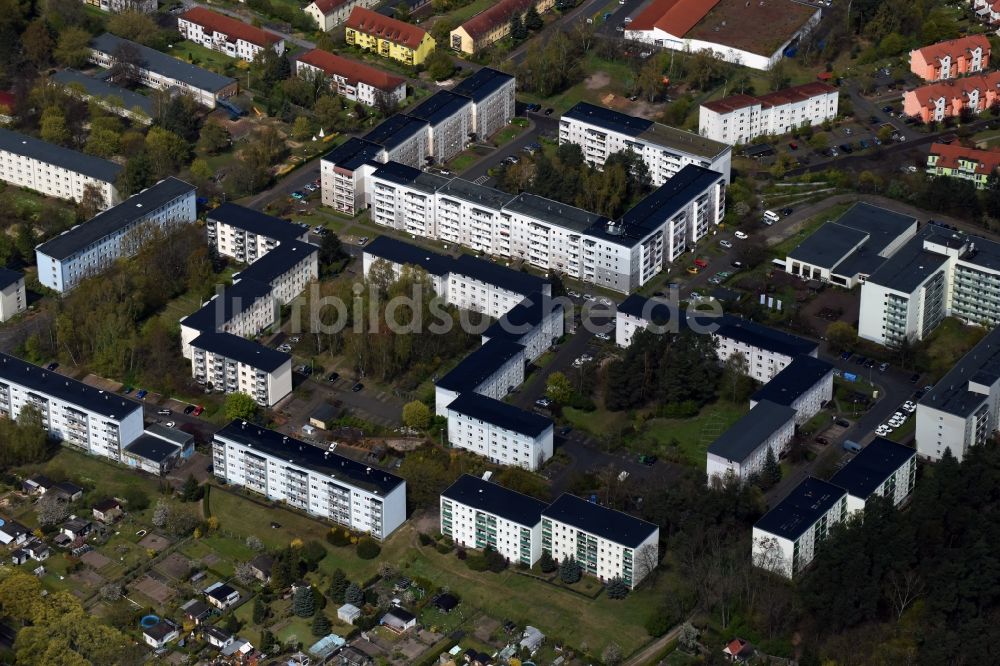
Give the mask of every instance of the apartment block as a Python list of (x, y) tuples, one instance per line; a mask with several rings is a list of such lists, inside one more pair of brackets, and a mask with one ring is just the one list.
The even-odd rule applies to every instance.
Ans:
[(346, 21), (354, 7), (372, 8), (379, 3), (372, 0), (313, 0), (302, 10), (316, 22), (318, 28), (327, 33)]
[(12, 419), (17, 419), (24, 407), (31, 406), (39, 411), (43, 426), (52, 438), (88, 453), (120, 461), (122, 449), (143, 433), (143, 412), (140, 404), (125, 397), (98, 389), (6, 354), (0, 353), (0, 415)]
[(437, 92), (405, 113), (409, 117), (424, 121), (428, 124), (429, 136), (429, 155), (436, 164), (443, 164), (466, 148), (473, 134), (473, 104), (469, 98), (446, 90)]
[(881, 437), (877, 437), (830, 479), (831, 484), (844, 488), (847, 493), (847, 501), (846, 510), (848, 514), (864, 511), (867, 501), (876, 496), (890, 498), (895, 506), (901, 505), (912, 493), (916, 478), (917, 450)]
[(206, 218), (206, 230), (209, 244), (214, 246), (219, 255), (230, 257), (244, 263), (252, 263), (277, 247), (281, 242), (297, 240), (304, 242), (308, 240), (308, 227), (298, 225), (233, 203), (226, 203), (209, 212)]
[(955, 178), (972, 181), (978, 189), (986, 189), (990, 184), (990, 179), (1000, 166), (1000, 151), (994, 150), (980, 150), (956, 144), (932, 143), (927, 160), (927, 173), (933, 176)]
[(138, 83), (157, 90), (176, 90), (189, 95), (198, 103), (210, 109), (214, 109), (218, 100), (226, 99), (238, 93), (239, 87), (236, 79), (214, 73), (145, 46), (108, 33), (104, 33), (90, 41), (90, 62), (106, 69), (111, 69), (115, 62), (117, 52), (123, 48), (137, 52), (141, 63), (137, 69)]
[(236, 280), (249, 280), (268, 285), (271, 290), (271, 296), (279, 306), (288, 304), (304, 291), (309, 284), (319, 279), (318, 253), (319, 247), (296, 240), (282, 241), (276, 248), (256, 260), (248, 267), (233, 276)]
[(707, 481), (710, 486), (719, 481), (724, 482), (731, 478), (744, 481), (762, 473), (769, 451), (773, 454), (776, 460), (785, 453), (795, 432), (795, 409), (766, 400), (761, 400), (754, 405), (751, 410), (711, 443), (706, 454)]
[(437, 238), (436, 193), (450, 182), (448, 178), (395, 162), (389, 162), (373, 170), (369, 182), (370, 212), (372, 221), (376, 224), (426, 238)]
[(381, 147), (378, 162), (394, 161), (416, 168), (422, 168), (432, 154), (431, 145), (431, 128), (428, 121), (402, 114), (395, 114), (382, 122), (362, 138)]
[(318, 49), (313, 49), (296, 58), (296, 74), (300, 77), (323, 77), (331, 91), (351, 101), (357, 101), (370, 106), (384, 105), (389, 108), (403, 102), (406, 97), (406, 79), (362, 63)]
[(551, 419), (521, 409), (474, 391), (465, 391), (449, 402), (446, 407), (448, 440), (453, 447), (466, 450), (484, 457), (497, 464), (520, 467), (535, 472), (553, 455), (554, 425)]
[(659, 528), (655, 525), (629, 515), (568, 494), (563, 494), (542, 512), (542, 549), (558, 561), (572, 557), (580, 564), (584, 572), (605, 582), (617, 577), (634, 589), (658, 564)]
[(373, 142), (353, 137), (324, 156), (321, 160), (321, 200), (323, 204), (343, 213), (353, 216), (365, 208), (367, 187), (366, 180), (385, 160), (383, 147)]
[(510, 269), (463, 253), (455, 259), (449, 271), (447, 297), (449, 303), (461, 309), (482, 313), (493, 318), (500, 318), (519, 304), (525, 297), (535, 293), (551, 295), (551, 285), (543, 279), (530, 274)]
[(939, 122), (948, 117), (961, 117), (963, 113), (977, 115), (989, 108), (1000, 100), (1000, 70), (983, 74), (976, 74), (961, 78), (935, 82), (905, 92), (903, 98), (903, 113), (909, 116), (917, 117), (924, 123)]
[(25, 278), (23, 273), (6, 268), (0, 268), (0, 322), (6, 322), (26, 309), (26, 301)]
[(127, 11), (148, 14), (154, 14), (157, 10), (157, 0), (83, 0), (83, 4), (92, 6), (109, 13), (119, 13)]
[(398, 528), (406, 520), (406, 481), (393, 474), (270, 430), (235, 419), (213, 436), (213, 467), (215, 476), (221, 481), (261, 495), (272, 501), (284, 502), (292, 507), (381, 540)]
[(802, 355), (796, 357), (783, 369), (750, 397), (750, 404), (752, 409), (759, 403), (766, 401), (792, 408), (795, 412), (794, 420), (796, 427), (806, 423), (821, 410), (823, 405), (833, 399), (833, 386), (834, 368), (832, 364), (809, 355)]
[(515, 16), (522, 18), (530, 8), (534, 7), (539, 14), (549, 10), (555, 4), (555, 0), (500, 0), (451, 31), (450, 36), (450, 45), (453, 50), (473, 55), (492, 44), (505, 38), (510, 34), (512, 21)]
[(386, 236), (378, 236), (364, 247), (362, 259), (363, 274), (367, 277), (375, 262), (385, 262), (392, 268), (394, 276), (398, 279), (402, 273), (404, 267), (408, 266), (420, 269), (427, 275), (434, 293), (448, 303), (448, 275), (453, 262), (453, 258)]
[(713, 320), (717, 328), (712, 334), (718, 343), (717, 352), (721, 361), (725, 362), (731, 356), (738, 353), (743, 355), (747, 363), (749, 376), (765, 385), (800, 355), (817, 356), (817, 343), (732, 315), (724, 315)]
[(231, 286), (222, 288), (196, 312), (180, 319), (181, 329), (182, 355), (186, 358), (192, 358), (191, 343), (202, 333), (229, 333), (241, 337), (254, 337), (272, 325), (277, 321), (277, 303), (273, 297), (270, 285), (247, 279), (240, 279)]
[(103, 197), (103, 208), (114, 206), (121, 200), (115, 183), (122, 171), (122, 166), (110, 161), (40, 140), (24, 134), (0, 128), (0, 180), (17, 187), (23, 187), (46, 195), (77, 202), (81, 201), (87, 188), (94, 188)]
[(541, 292), (535, 292), (527, 297), (507, 312), (483, 332), (482, 340), (484, 344), (491, 339), (505, 339), (525, 346), (525, 360), (532, 363), (555, 344), (564, 334), (565, 312), (562, 303)]
[(618, 346), (624, 348), (629, 347), (635, 334), (639, 331), (648, 329), (651, 325), (665, 326), (672, 320), (680, 316), (679, 310), (672, 308), (666, 303), (647, 298), (637, 294), (632, 294), (617, 306), (615, 324), (615, 341)]
[(757, 521), (753, 528), (752, 558), (754, 565), (791, 579), (811, 563), (832, 527), (847, 517), (847, 492), (842, 488), (831, 483), (809, 476), (783, 500)]
[(472, 128), (478, 140), (486, 140), (511, 122), (515, 114), (515, 102), (516, 82), (513, 76), (489, 67), (482, 67), (473, 74), (459, 82), (450, 92), (472, 99)]
[(191, 362), (192, 374), (196, 381), (216, 390), (228, 393), (240, 392), (250, 396), (262, 407), (272, 407), (292, 391), (291, 356), (257, 343), (229, 333), (205, 332), (191, 342), (192, 354)]
[(916, 415), (916, 434), (917, 452), (924, 458), (934, 461), (940, 460), (947, 449), (960, 462), (969, 448), (989, 442), (997, 429), (1000, 412), (1000, 328), (994, 328), (918, 401)]
[(584, 102), (580, 102), (562, 116), (559, 129), (559, 144), (572, 143), (580, 146), (586, 161), (593, 166), (602, 167), (609, 155), (626, 150), (631, 150), (642, 157), (647, 166), (654, 186), (659, 186), (679, 172), (684, 166), (694, 165), (722, 173), (725, 183), (730, 181), (732, 146), (703, 136)]
[(988, 69), (991, 49), (990, 43), (986, 35), (978, 34), (940, 42), (910, 51), (910, 70), (921, 79), (932, 82), (980, 72)]
[(226, 15), (214, 12), (203, 7), (193, 7), (177, 17), (177, 30), (184, 38), (204, 47), (248, 62), (253, 61), (263, 50), (270, 49), (280, 56), (284, 54), (285, 46), (283, 38), (276, 34), (253, 26)]
[(501, 400), (524, 381), (525, 358), (523, 345), (500, 339), (492, 339), (460, 361), (453, 369), (435, 382), (435, 414), (448, 418), (448, 406), (463, 393), (472, 392), (497, 400)]
[(424, 30), (418, 26), (385, 16), (365, 7), (355, 6), (345, 22), (345, 37), (346, 43), (411, 66), (421, 65), (435, 47), (435, 40)]
[(712, 140), (727, 144), (747, 144), (759, 136), (785, 134), (802, 127), (812, 127), (837, 118), (839, 90), (827, 83), (813, 82), (757, 96), (740, 94), (701, 104), (699, 111), (699, 134)]
[(133, 256), (147, 239), (153, 228), (167, 230), (182, 224), (193, 223), (197, 217), (194, 186), (173, 177), (168, 177), (87, 221), (72, 228), (36, 247), (36, 258), (39, 280), (43, 285), (60, 293), (69, 291), (85, 278), (101, 273), (120, 258)]
[(480, 549), (491, 547), (510, 562), (531, 566), (541, 557), (541, 514), (547, 505), (543, 502), (486, 480), (465, 473), (440, 495), (440, 532), (449, 537), (459, 546)]

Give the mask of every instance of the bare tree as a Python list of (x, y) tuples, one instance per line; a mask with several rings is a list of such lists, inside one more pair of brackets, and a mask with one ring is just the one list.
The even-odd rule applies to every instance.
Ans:
[(634, 575), (633, 580), (638, 581), (655, 576), (659, 562), (658, 551), (657, 546), (650, 544), (645, 544), (635, 552), (633, 565), (634, 569)]
[(36, 513), (38, 521), (41, 526), (55, 525), (68, 517), (69, 513), (69, 509), (66, 503), (52, 494), (47, 494), (40, 499), (36, 505)]
[(892, 570), (887, 577), (885, 594), (895, 610), (899, 621), (908, 607), (918, 598), (923, 595), (925, 588), (924, 583), (917, 572), (910, 570), (901, 573), (896, 570)]
[(140, 71), (144, 64), (138, 45), (128, 42), (121, 42), (114, 50), (111, 57), (112, 63), (109, 73), (109, 79), (123, 86), (138, 84), (140, 78)]
[(249, 586), (256, 581), (256, 576), (251, 563), (246, 561), (237, 563), (234, 568), (234, 575), (238, 582), (245, 586)]
[(79, 219), (86, 220), (90, 219), (106, 208), (107, 204), (105, 197), (99, 186), (92, 183), (85, 185), (80, 201), (77, 207), (77, 214)]

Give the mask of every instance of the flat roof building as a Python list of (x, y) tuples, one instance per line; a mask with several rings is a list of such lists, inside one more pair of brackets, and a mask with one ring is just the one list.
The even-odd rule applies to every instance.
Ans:
[(84, 99), (96, 101), (102, 107), (116, 114), (143, 124), (149, 124), (157, 115), (152, 98), (113, 84), (105, 80), (92, 77), (73, 69), (63, 69), (50, 76), (51, 81), (79, 95)]
[(551, 419), (484, 395), (470, 389), (461, 393), (447, 404), (448, 438), (451, 445), (488, 458), (491, 462), (508, 466), (515, 466), (535, 471), (554, 454), (554, 425)]
[(240, 392), (249, 395), (261, 406), (272, 407), (292, 391), (291, 356), (253, 341), (229, 333), (204, 332), (192, 341), (192, 374), (195, 380), (228, 393)]
[(847, 491), (847, 511), (851, 513), (864, 510), (867, 501), (874, 496), (881, 496), (889, 499), (897, 506), (903, 503), (910, 495), (915, 485), (917, 450), (882, 437), (876, 437), (830, 479), (830, 483), (843, 488)]
[(833, 399), (833, 386), (834, 366), (829, 362), (807, 355), (798, 355), (788, 365), (750, 397), (751, 409), (758, 403), (765, 401), (790, 407), (795, 410), (795, 425), (803, 425), (819, 412), (823, 405)]
[(765, 400), (761, 400), (755, 403), (748, 413), (739, 419), (709, 445), (706, 456), (706, 472), (709, 485), (732, 478), (745, 481), (763, 473), (769, 451), (776, 461), (782, 456), (788, 447), (794, 434), (796, 412), (792, 407)]

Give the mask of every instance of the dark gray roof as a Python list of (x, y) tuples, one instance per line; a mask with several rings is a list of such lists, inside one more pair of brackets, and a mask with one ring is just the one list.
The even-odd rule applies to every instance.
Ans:
[(783, 500), (757, 521), (755, 527), (761, 530), (792, 541), (796, 540), (839, 501), (846, 496), (845, 490), (828, 482), (813, 477), (809, 477), (804, 480)]
[[(796, 411), (788, 406), (766, 400), (757, 403), (750, 411), (714, 440), (708, 448), (708, 453), (716, 455), (726, 460), (742, 462), (778, 430), (794, 419)], [(775, 451), (775, 456), (780, 452)]]
[(453, 262), (452, 258), (388, 236), (378, 236), (363, 249), (365, 253), (397, 264), (418, 266), (431, 275), (441, 276), (449, 273)]
[(990, 398), (982, 393), (969, 391), (969, 381), (975, 381), (989, 386), (1000, 380), (1000, 328), (994, 328), (971, 350), (920, 399), (919, 404), (962, 417), (968, 417)]
[(718, 327), (715, 333), (724, 337), (748, 344), (748, 345), (793, 357), (802, 354), (810, 354), (817, 349), (817, 343), (799, 337), (743, 318), (731, 315), (724, 315), (713, 320)]
[(806, 355), (796, 356), (788, 365), (757, 391), (750, 398), (755, 401), (769, 401), (776, 404), (790, 406), (800, 397), (833, 371), (833, 365), (820, 359)]
[(192, 185), (173, 177), (168, 177), (129, 198), (123, 202), (68, 230), (37, 247), (38, 252), (58, 260), (65, 260), (89, 248), (93, 245), (118, 232), (146, 216), (156, 212), (159, 208), (181, 197), (189, 194), (193, 196), (196, 188)]
[(182, 325), (201, 332), (222, 330), (227, 322), (231, 320), (237, 315), (251, 308), (259, 299), (270, 297), (271, 289), (270, 285), (249, 279), (241, 279), (231, 286), (227, 286), (221, 293), (208, 302), (195, 312), (180, 320)]
[(569, 494), (565, 493), (542, 512), (543, 517), (552, 519), (629, 548), (637, 548), (659, 528), (655, 525), (620, 511), (614, 510)]
[(639, 294), (635, 293), (630, 295), (621, 303), (617, 307), (617, 311), (630, 316), (659, 324), (669, 322), (672, 316), (672, 309), (668, 304), (644, 297)]
[(105, 182), (114, 183), (123, 169), (121, 165), (107, 160), (66, 148), (23, 134), (0, 127), (0, 150), (31, 158)]
[(436, 382), (436, 385), (444, 389), (459, 392), (474, 391), (489, 377), (498, 369), (515, 357), (523, 357), (524, 346), (504, 339), (497, 338), (490, 340), (461, 360), (457, 366)]
[(929, 277), (946, 263), (949, 258), (940, 252), (924, 248), (926, 242), (962, 252), (959, 256), (963, 262), (995, 271), (1000, 269), (1000, 243), (929, 224), (924, 227), (868, 278), (869, 282), (907, 294), (911, 293)]
[(0, 289), (3, 289), (12, 284), (24, 278), (24, 274), (18, 271), (3, 267), (0, 267)]
[(158, 437), (146, 434), (143, 434), (126, 447), (126, 451), (138, 457), (142, 457), (155, 463), (160, 464), (169, 457), (176, 454), (180, 451), (181, 447)]
[(822, 226), (791, 251), (788, 256), (793, 259), (812, 265), (832, 270), (858, 248), (868, 239), (869, 235), (865, 232), (830, 221)]
[(514, 81), (514, 76), (488, 67), (482, 67), (472, 75), (461, 81), (452, 89), (453, 93), (459, 94), (470, 98), (477, 103), (482, 101), (492, 94), (496, 92), (509, 82)]
[(270, 430), (238, 420), (234, 420), (215, 434), (220, 437), (236, 442), (258, 452), (314, 471), (329, 476), (334, 482), (347, 483), (374, 493), (386, 495), (404, 483), (403, 479), (388, 472), (365, 464)]
[(563, 308), (562, 304), (545, 295), (539, 291), (528, 296), (505, 314), (484, 331), (483, 336), (489, 339), (502, 338), (517, 342), (543, 322), (546, 317), (556, 310), (562, 315)]
[(365, 164), (377, 162), (378, 155), (383, 151), (382, 146), (364, 139), (353, 137), (347, 141), (329, 152), (321, 159), (331, 162), (337, 166), (351, 171)]
[(52, 81), (65, 86), (80, 85), (88, 96), (102, 98), (115, 97), (121, 99), (123, 109), (130, 111), (137, 108), (151, 118), (155, 117), (154, 103), (151, 98), (100, 79), (93, 78), (73, 69), (67, 69), (55, 73), (51, 78)]
[(448, 405), (448, 409), (459, 413), (494, 425), (498, 427), (532, 437), (537, 437), (553, 426), (552, 420), (537, 414), (471, 391), (465, 391)]
[(562, 116), (562, 117), (601, 127), (609, 131), (637, 137), (653, 125), (653, 121), (629, 115), (585, 102), (579, 102)]
[(426, 172), (398, 162), (391, 161), (377, 168), (373, 176), (396, 184), (408, 186), (414, 189), (430, 194), (435, 192), (448, 183), (449, 179), (439, 175)]
[(219, 222), (241, 229), (247, 232), (281, 241), (295, 240), (303, 236), (308, 231), (304, 228), (291, 222), (246, 207), (231, 203), (226, 203), (209, 212), (207, 216), (207, 220)]
[(462, 254), (454, 261), (451, 268), (451, 272), (463, 275), (498, 287), (506, 290), (525, 295), (542, 291), (544, 286), (548, 284), (544, 279), (525, 272), (513, 270), (504, 266), (469, 255)]
[(427, 130), (429, 122), (406, 115), (398, 114), (385, 120), (362, 138), (365, 140), (380, 145), (386, 149), (391, 150), (401, 145), (418, 134)]
[(234, 593), (239, 593), (236, 589), (229, 585), (224, 583), (219, 583), (211, 586), (205, 590), (205, 594), (221, 602), (225, 601), (227, 597)]
[(235, 79), (215, 73), (188, 63), (132, 41), (118, 37), (109, 33), (105, 33), (91, 40), (91, 48), (111, 56), (122, 43), (133, 45), (138, 51), (145, 69), (198, 89), (217, 94), (221, 90), (235, 83)]
[(450, 182), (439, 190), (440, 194), (458, 199), (472, 204), (486, 207), (492, 211), (499, 210), (505, 206), (512, 200), (514, 196), (500, 190), (477, 184), (458, 178), (452, 178)]
[(0, 353), (0, 380), (16, 383), (31, 391), (45, 394), (112, 419), (121, 420), (133, 412), (142, 410), (142, 406), (131, 399), (92, 387), (76, 380), (45, 369), (9, 355)]
[(191, 342), (192, 347), (214, 353), (266, 372), (273, 372), (290, 361), (291, 355), (267, 347), (259, 343), (228, 333), (204, 332)]
[(251, 264), (245, 269), (234, 276), (234, 278), (249, 279), (268, 284), (285, 274), (300, 262), (313, 254), (318, 253), (319, 248), (312, 244), (295, 240), (283, 240), (277, 247), (269, 251)]
[(178, 630), (178, 625), (167, 619), (160, 619), (158, 622), (150, 627), (143, 629), (144, 634), (157, 641), (161, 641), (171, 633)]
[(534, 526), (540, 521), (542, 512), (546, 507), (546, 503), (524, 494), (514, 491), (492, 482), (468, 474), (464, 474), (441, 494), (443, 497), (481, 511), (493, 514), (510, 521), (527, 526)]
[(427, 121), (431, 126), (435, 126), (450, 119), (467, 107), (471, 116), (471, 100), (465, 96), (459, 95), (447, 90), (441, 90), (406, 112), (407, 116)]
[(916, 450), (881, 437), (877, 437), (864, 448), (846, 465), (830, 479), (830, 483), (843, 488), (852, 496), (866, 499), (896, 471), (905, 463), (916, 455)]
[(606, 223), (608, 219), (600, 215), (533, 194), (525, 192), (518, 195), (503, 206), (504, 209), (547, 222), (560, 227), (583, 233), (595, 224)]

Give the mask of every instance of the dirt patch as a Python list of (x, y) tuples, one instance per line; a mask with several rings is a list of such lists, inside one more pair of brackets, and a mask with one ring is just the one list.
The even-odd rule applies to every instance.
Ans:
[(174, 596), (175, 592), (167, 585), (151, 575), (147, 575), (136, 581), (131, 587), (136, 591), (151, 599), (158, 604), (163, 604)]
[(603, 71), (598, 71), (584, 79), (584, 83), (587, 90), (600, 90), (607, 87), (611, 81), (610, 75)]
[(827, 287), (815, 298), (801, 309), (803, 317), (818, 335), (825, 335), (826, 328), (834, 321), (842, 321), (856, 327), (859, 317), (860, 301), (854, 293), (831, 287)]
[(147, 549), (151, 549), (157, 552), (161, 551), (170, 544), (170, 540), (160, 535), (154, 534), (147, 534), (139, 543), (140, 546)]
[(421, 438), (410, 438), (400, 439), (388, 439), (384, 440), (384, 445), (395, 451), (404, 452), (414, 451), (422, 446), (426, 440)]
[(437, 511), (433, 511), (420, 514), (411, 518), (411, 523), (416, 531), (428, 534), (434, 534), (440, 530), (439, 516)]
[(89, 551), (80, 557), (83, 563), (95, 570), (99, 570), (102, 569), (112, 562), (109, 558), (98, 551)]
[(87, 374), (81, 381), (86, 384), (105, 391), (116, 392), (120, 390), (123, 386), (123, 384), (119, 382), (101, 377), (94, 374)]
[(191, 562), (185, 557), (175, 552), (163, 559), (157, 566), (157, 570), (166, 576), (175, 580), (179, 580), (186, 577), (191, 568)]
[(70, 575), (70, 579), (76, 582), (93, 588), (97, 588), (104, 584), (105, 580), (100, 574), (90, 569), (82, 569)]
[(474, 632), (475, 637), (482, 642), (489, 644), (491, 640), (491, 636), (501, 625), (500, 621), (490, 617), (481, 617), (477, 623)]

